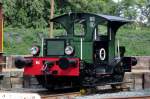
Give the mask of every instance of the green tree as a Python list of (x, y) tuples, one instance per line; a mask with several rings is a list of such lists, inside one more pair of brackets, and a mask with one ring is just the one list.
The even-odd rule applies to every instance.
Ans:
[(46, 17), (48, 13), (46, 7), (48, 7), (47, 2), (49, 0), (39, 0), (41, 1), (37, 0), (3, 0), (4, 13), (5, 17), (4, 16), (5, 20), (5, 26), (9, 26), (11, 25), (13, 27), (30, 27), (37, 28), (42, 27), (42, 28), (47, 26), (48, 24), (47, 25), (47, 20), (48, 18)]
[[(134, 20), (139, 16), (141, 17), (141, 19), (145, 16), (148, 20), (146, 24), (150, 24), (150, 0), (120, 0), (120, 2), (116, 3), (112, 0), (55, 0), (55, 11), (54, 15), (57, 16), (61, 14), (72, 12), (84, 12), (97, 13), (114, 15), (127, 17), (128, 18)], [(4, 15), (5, 21), (5, 26), (17, 27), (34, 28), (45, 28), (49, 26), (50, 8), (50, 0), (3, 0)], [(140, 9), (141, 16), (140, 16), (138, 11)]]

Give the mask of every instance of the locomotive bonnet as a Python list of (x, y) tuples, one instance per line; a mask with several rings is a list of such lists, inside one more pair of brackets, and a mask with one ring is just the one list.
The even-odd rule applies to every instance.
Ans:
[[(35, 76), (40, 84), (44, 87), (48, 89), (62, 88), (69, 87), (89, 87), (104, 84), (120, 83), (123, 81), (124, 73), (126, 72), (130, 72), (132, 66), (136, 65), (137, 61), (134, 57), (125, 57), (124, 55), (126, 50), (124, 46), (120, 46), (119, 42), (116, 38), (116, 33), (119, 28), (123, 25), (132, 22), (132, 21), (125, 19), (120, 17), (107, 15), (87, 13), (71, 13), (65, 14), (51, 19), (51, 22), (54, 22), (63, 26), (66, 31), (65, 35), (58, 36), (53, 38), (43, 38), (41, 47), (37, 46), (32, 47), (32, 51), (33, 57), (17, 57), (15, 60), (15, 64), (17, 68), (24, 68), (24, 75)], [(43, 54), (40, 56), (39, 55), (39, 53)]]

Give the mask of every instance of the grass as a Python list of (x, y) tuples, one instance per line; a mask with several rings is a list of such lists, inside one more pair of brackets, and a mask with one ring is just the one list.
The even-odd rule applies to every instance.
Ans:
[[(41, 38), (44, 37), (48, 37), (49, 34), (48, 29), (36, 29), (36, 30), (31, 28), (29, 29), (21, 28), (23, 29), (13, 28), (5, 28), (4, 31), (4, 51), (6, 54), (7, 55), (13, 55), (11, 54), (19, 55), (30, 54), (30, 50), (29, 49), (33, 46), (31, 45), (36, 44), (41, 45)], [(146, 28), (138, 28), (138, 29), (123, 27), (122, 29), (121, 27), (117, 33), (117, 38), (120, 42), (120, 45), (122, 45), (126, 47), (126, 55), (129, 56), (150, 56), (150, 29)], [(65, 33), (64, 30), (56, 29), (58, 30), (54, 30), (54, 35), (58, 35), (61, 33)]]
[(120, 45), (126, 46), (126, 55), (131, 56), (129, 55), (136, 56), (150, 56), (150, 29), (146, 28), (140, 28), (136, 29), (130, 28), (122, 28), (118, 31), (117, 36), (117, 40), (118, 38), (121, 44)]

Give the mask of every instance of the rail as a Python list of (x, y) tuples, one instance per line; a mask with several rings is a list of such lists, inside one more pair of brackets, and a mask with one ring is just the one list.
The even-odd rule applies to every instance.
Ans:
[(41, 95), (41, 99), (73, 99), (78, 96), (81, 96), (80, 92), (74, 92), (70, 93), (67, 93), (59, 94), (45, 95)]

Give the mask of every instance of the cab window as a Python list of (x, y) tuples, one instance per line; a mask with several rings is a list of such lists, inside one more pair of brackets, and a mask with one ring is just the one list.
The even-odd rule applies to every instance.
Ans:
[(85, 24), (84, 20), (79, 20), (81, 21), (76, 21), (74, 24), (74, 35), (77, 36), (84, 36), (85, 34)]
[(57, 29), (54, 29), (54, 36), (57, 36), (55, 37), (60, 36), (67, 36), (67, 32), (65, 28), (60, 24), (56, 24), (58, 23), (54, 24), (54, 27)]
[(99, 24), (98, 27), (98, 35), (100, 36), (105, 35), (103, 36), (107, 36), (108, 29), (107, 24), (107, 22), (103, 24)]

